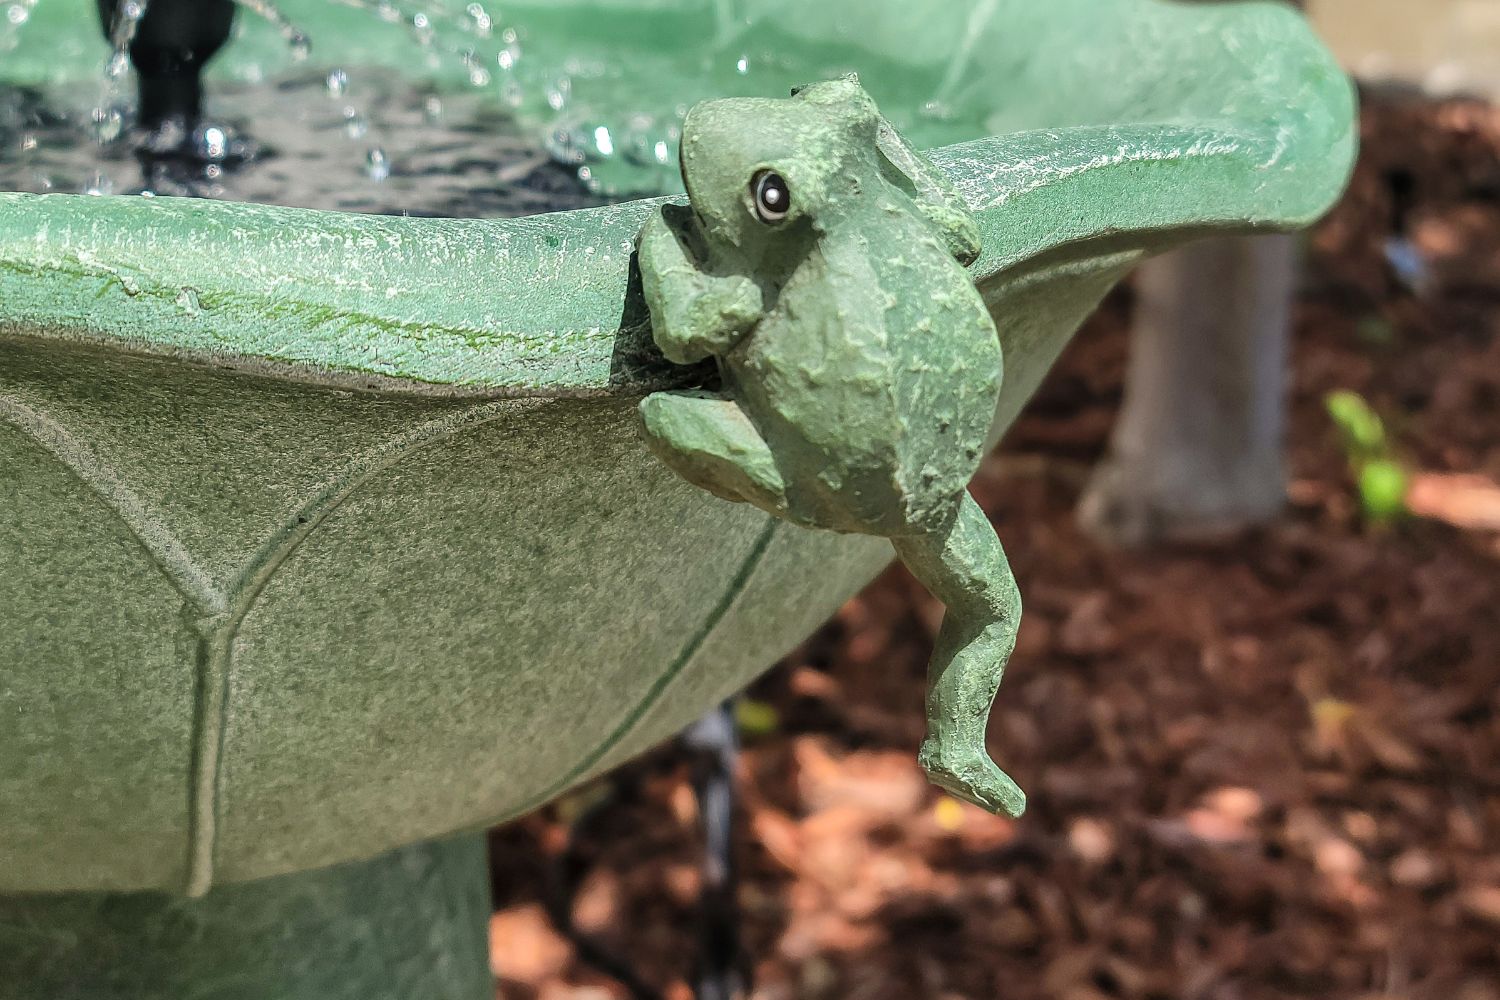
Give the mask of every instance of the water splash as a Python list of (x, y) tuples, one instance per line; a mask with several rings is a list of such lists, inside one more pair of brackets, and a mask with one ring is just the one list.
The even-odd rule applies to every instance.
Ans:
[[(675, 162), (682, 114), (700, 97), (784, 93), (788, 85), (862, 68), (895, 90), (921, 98), (896, 111), (897, 122), (926, 146), (978, 133), (965, 100), (928, 103), (944, 74), (888, 61), (874, 66), (858, 53), (870, 25), (859, 15), (809, 5), (809, 23), (791, 31), (770, 15), (785, 8), (783, 0), (700, 0), (673, 4), (659, 0), (599, 0), (552, 4), (545, 0), (302, 0), (239, 0), (241, 36), (218, 57), (216, 78), (258, 85), (290, 70), (273, 85), (285, 88), (309, 59), (325, 58), (304, 73), (313, 101), (286, 122), (336, 140), (329, 148), (346, 156), (358, 179), (369, 148), (383, 149), (403, 177), (413, 168), (406, 144), (380, 127), (391, 120), (371, 107), (385, 67), (419, 83), (408, 91), (413, 121), (443, 121), (462, 93), (487, 100), (492, 120), (511, 116), (594, 191), (605, 194), (670, 192), (681, 185)], [(50, 4), (42, 4), (21, 49), (29, 75), (46, 73), (46, 59), (27, 47), (37, 31), (44, 46), (78, 34)], [(101, 140), (129, 126), (104, 102), (95, 128)], [(332, 66), (348, 70), (334, 77), (326, 105), (316, 98)], [(986, 0), (954, 0), (964, 10), (985, 9)], [(0, 16), (11, 6), (38, 0), (0, 0)], [(429, 112), (426, 98), (435, 92), (443, 96)], [(279, 2), (296, 18), (296, 26), (280, 13)]]
[[(330, 69), (322, 81), (327, 96), (339, 105), (339, 127), (346, 138), (353, 141), (362, 140), (371, 135), (378, 141), (382, 139), (378, 125), (361, 103), (346, 101), (351, 87), (351, 76), (342, 66)], [(361, 172), (364, 177), (379, 182), (385, 180), (391, 173), (390, 160), (382, 145), (377, 145), (366, 150)], [(428, 102), (438, 100), (429, 97), (423, 104), (423, 119), (433, 123), (441, 118), (441, 103), (438, 102), (436, 117), (431, 114)]]
[(501, 37), (504, 47), (495, 52), (469, 42), (469, 37), (483, 41), (491, 39), (496, 27), (496, 19), (482, 3), (471, 2), (458, 9), (445, 0), (432, 0), (428, 6), (416, 7), (394, 0), (327, 0), (331, 3), (368, 13), (384, 23), (402, 27), (426, 55), (429, 68), (437, 68), (442, 57), (456, 60), (462, 67), (469, 84), (476, 89), (487, 88), (493, 81), (492, 63), (504, 74), (512, 69), (520, 54), (516, 32), (502, 30)]
[(135, 39), (141, 22), (148, 11), (149, 0), (125, 0), (116, 9), (110, 26), (109, 35), (112, 52), (106, 67), (108, 75), (115, 79), (124, 75), (124, 71), (121, 67), (129, 68), (129, 50)]
[[(89, 134), (86, 115), (92, 92), (69, 114), (53, 104), (67, 93), (0, 85), (0, 190), (80, 192), (86, 190), (124, 195), (192, 196), (343, 211), (476, 218), (515, 216), (575, 208), (598, 203), (576, 179), (543, 151), (535, 134), (496, 108), (493, 96), (464, 88), (443, 93), (431, 114), (428, 101), (435, 93), (429, 84), (372, 67), (351, 72), (350, 91), (370, 121), (370, 131), (357, 141), (343, 134), (342, 103), (328, 99), (322, 72), (305, 71), (271, 82), (220, 82), (215, 88), (216, 122), (247, 123), (267, 153), (242, 169), (211, 163), (144, 163), (132, 142), (100, 148)], [(236, 133), (215, 123), (190, 140), (200, 148), (233, 152)]]
[[(121, 92), (123, 82), (129, 74), (130, 64), (129, 51), (148, 9), (148, 0), (123, 0), (115, 10), (108, 32), (111, 51), (104, 67), (100, 100), (90, 113), (93, 137), (100, 146), (107, 146), (118, 140), (125, 128), (125, 107)], [(107, 190), (88, 193), (109, 193)]]
[(310, 36), (300, 28), (271, 0), (232, 0), (237, 6), (259, 17), (268, 23), (276, 30), (288, 47), (294, 62), (302, 62), (308, 59), (312, 50), (312, 44)]

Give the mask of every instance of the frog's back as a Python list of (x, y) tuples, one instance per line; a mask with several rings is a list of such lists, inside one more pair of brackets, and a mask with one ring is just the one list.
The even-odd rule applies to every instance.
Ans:
[(954, 260), (931, 227), (903, 205), (879, 205), (880, 225), (856, 226), (824, 238), (783, 288), (778, 303), (726, 362), (726, 374), (736, 383), (735, 394), (780, 457), (794, 514), (806, 524), (890, 536), (920, 530), (945, 519), (976, 470), (998, 397), (1001, 372), (1000, 345), (991, 319), (964, 269)]

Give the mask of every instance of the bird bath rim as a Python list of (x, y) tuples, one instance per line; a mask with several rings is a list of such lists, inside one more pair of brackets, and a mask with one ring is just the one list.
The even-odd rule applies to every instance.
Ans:
[[(655, 357), (631, 259), (633, 238), (642, 220), (670, 197), (499, 221), (413, 219), (183, 199), (0, 194), (0, 293), (8, 302), (0, 336), (85, 343), (349, 389), (468, 398), (570, 398), (647, 392), (682, 384), (686, 373)], [(993, 137), (931, 151), (979, 220), (985, 249), (970, 271), (988, 300), (1034, 273), (1112, 255), (1143, 256), (1212, 233), (1293, 230), (1318, 218), (1342, 188), (1352, 164), (1355, 136), (1321, 130), (1294, 146), (1277, 122), (1259, 131), (1181, 125), (1095, 126)], [(469, 266), (492, 265), (496, 279), (455, 314), (434, 261), (477, 251)], [(520, 266), (556, 267), (550, 283), (573, 294), (497, 302), (508, 287), (535, 288), (524, 273), (508, 286), (503, 271), (515, 263), (520, 248)], [(370, 251), (385, 251), (412, 289), (389, 284), (381, 295), (365, 272)], [(355, 333), (399, 355), (399, 362), (375, 365), (342, 351)], [(293, 335), (255, 344), (235, 341), (267, 316), (290, 323)], [(1325, 158), (1318, 184), (1275, 165), (1311, 156), (1318, 145)], [(215, 227), (229, 231), (212, 264), (192, 260)], [(85, 287), (90, 297), (124, 298), (120, 308), (80, 312)], [(332, 303), (358, 286), (362, 311)], [(241, 282), (235, 260), (258, 281), (271, 276), (270, 288)], [(131, 252), (158, 257), (149, 270), (129, 262)], [(489, 307), (501, 315), (476, 323), (471, 310)], [(1326, 94), (1347, 82), (1330, 66)], [(142, 333), (141, 311), (154, 311), (157, 325)], [(1061, 205), (1081, 203), (1094, 211), (1060, 213)], [(308, 240), (282, 240), (287, 232), (308, 233)], [(1351, 99), (1328, 101), (1349, 111)]]

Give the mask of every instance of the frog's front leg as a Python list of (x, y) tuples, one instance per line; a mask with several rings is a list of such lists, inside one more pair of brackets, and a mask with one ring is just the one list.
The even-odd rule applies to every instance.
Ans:
[(749, 503), (773, 515), (786, 513), (785, 485), (769, 447), (737, 402), (705, 392), (656, 392), (643, 400), (640, 407), (649, 447), (664, 463), (689, 482), (727, 500)]
[(637, 241), (643, 293), (652, 318), (652, 338), (667, 359), (677, 364), (691, 364), (728, 351), (763, 315), (763, 298), (760, 286), (742, 275), (709, 273), (688, 209), (670, 205), (653, 214), (644, 225)]
[(957, 796), (989, 810), (1019, 816), (1025, 809), (1025, 794), (989, 757), (985, 748), (985, 734), (991, 706), (1014, 644), (1021, 611), (1019, 592), (994, 529), (976, 502), (965, 492), (957, 515), (945, 530), (892, 539), (898, 554), (918, 579), (948, 607), (929, 666), (927, 705), (928, 731), (919, 759), (931, 780)]

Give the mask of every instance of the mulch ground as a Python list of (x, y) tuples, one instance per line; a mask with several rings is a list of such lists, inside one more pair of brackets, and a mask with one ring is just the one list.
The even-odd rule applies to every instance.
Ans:
[[(891, 569), (749, 692), (757, 725), (741, 762), (740, 903), (760, 1000), (1104, 1000), (1320, 998), (1500, 999), (1500, 530), (1492, 530), (1500, 472), (1500, 112), (1480, 104), (1381, 97), (1367, 103), (1364, 158), (1347, 200), (1313, 235), (1297, 321), (1288, 508), (1277, 523), (1222, 542), (1130, 552), (1103, 549), (1075, 526), (1073, 509), (1119, 404), (1127, 346), (1128, 288), (1117, 294), (1079, 336), (975, 487), (999, 528), (1026, 598), (1026, 617), (991, 729), (991, 751), (1031, 794), (1031, 811), (1018, 823), (988, 816), (929, 789), (916, 768), (925, 663), (942, 608), (899, 567)], [(588, 868), (577, 901), (578, 920), (678, 1000), (696, 948), (699, 829), (682, 757), (669, 747), (635, 764), (603, 789), (604, 811), (575, 849)], [(625, 994), (581, 963), (544, 919), (545, 875), (582, 800), (575, 797), (497, 832), (493, 953), (505, 1000), (608, 1000)], [(1425, 515), (1380, 528), (1367, 524), (1324, 395), (1356, 390), (1383, 416), (1401, 459), (1422, 476)], [(1380, 247), (1397, 228), (1428, 258), (1428, 285), (1419, 296), (1389, 268)]]

